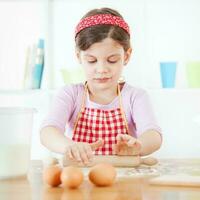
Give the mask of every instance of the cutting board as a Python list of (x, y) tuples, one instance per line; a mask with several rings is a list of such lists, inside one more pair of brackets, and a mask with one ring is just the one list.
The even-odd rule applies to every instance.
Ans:
[(194, 176), (185, 174), (181, 174), (179, 175), (165, 175), (150, 179), (149, 182), (150, 184), (155, 185), (172, 186), (184, 186), (189, 187), (200, 187), (200, 176)]
[[(139, 157), (141, 156), (114, 156), (116, 155), (108, 156), (102, 156), (98, 155), (100, 156), (94, 156), (94, 159), (86, 166), (80, 163), (78, 163), (75, 161), (70, 160), (65, 157), (63, 159), (63, 166), (67, 166), (71, 165), (75, 166), (88, 167), (93, 166), (99, 163), (109, 163), (116, 167), (136, 167), (142, 164), (151, 165), (158, 163), (156, 162), (158, 161), (154, 158), (150, 157), (144, 158)], [(153, 160), (155, 162), (152, 162)], [(151, 162), (149, 162), (150, 160)]]

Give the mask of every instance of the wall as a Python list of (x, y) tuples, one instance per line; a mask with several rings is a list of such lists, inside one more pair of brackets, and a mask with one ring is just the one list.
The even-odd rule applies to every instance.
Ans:
[[(52, 46), (52, 55), (54, 55), (52, 62), (53, 62), (54, 69), (56, 76), (54, 84), (56, 88), (63, 84), (61, 77), (60, 70), (62, 68), (78, 68), (79, 66), (74, 53), (75, 52), (74, 45), (74, 33), (75, 27), (79, 21), (82, 16), (89, 10), (93, 8), (106, 7), (111, 7), (118, 10), (123, 13), (124, 17), (130, 24), (132, 31), (133, 35), (132, 40), (134, 51), (133, 59), (130, 61), (130, 65), (125, 72), (127, 74), (138, 74), (135, 76), (126, 76), (127, 80), (131, 80), (131, 82), (139, 85), (143, 85), (145, 81), (142, 77), (142, 70), (141, 66), (145, 66), (145, 60), (143, 55), (144, 49), (144, 37), (145, 33), (144, 20), (144, 1), (138, 1), (140, 0), (132, 1), (128, 0), (122, 1), (101, 1), (93, 0), (95, 1), (86, 0), (83, 5), (80, 1), (53, 1), (51, 5), (52, 7)], [(81, 7), (78, 5), (81, 4)]]
[(38, 38), (43, 38), (46, 29), (45, 7), (45, 5), (39, 1), (26, 1), (22, 0), (18, 1), (11, 1), (0, 1), (0, 64), (0, 90), (15, 89), (23, 89), (24, 86), (23, 83), (25, 68), (25, 60), (28, 49), (32, 47), (33, 43), (37, 42)]
[(51, 21), (52, 35), (52, 61), (56, 77), (54, 81), (55, 87), (59, 87), (63, 82), (61, 77), (60, 68), (76, 68), (78, 65), (74, 52), (74, 29), (80, 18), (89, 10), (93, 8), (110, 7), (119, 10), (129, 24), (131, 29), (132, 35), (131, 39), (133, 48), (133, 54), (128, 67), (125, 71), (126, 80), (132, 84), (150, 88), (161, 88), (160, 80), (159, 61), (178, 61), (177, 80), (176, 84), (177, 88), (187, 88), (187, 81), (185, 75), (185, 63), (190, 60), (200, 60), (200, 39), (199, 35), (200, 31), (200, 12), (199, 14), (200, 1), (196, 0), (176, 0), (172, 1), (162, 0), (121, 0), (117, 1), (113, 0), (100, 1), (96, 0), (85, 0), (83, 5), (81, 0), (71, 1), (60, 1), (52, 1), (50, 5), (52, 9), (52, 17)]

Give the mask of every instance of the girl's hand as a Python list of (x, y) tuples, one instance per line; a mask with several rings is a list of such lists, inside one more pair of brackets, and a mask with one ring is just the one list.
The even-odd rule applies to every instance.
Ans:
[(73, 142), (67, 146), (65, 156), (67, 156), (67, 158), (75, 161), (85, 163), (83, 164), (88, 164), (91, 160), (93, 157), (93, 151), (103, 146), (103, 140), (99, 140), (93, 143), (78, 142)]
[(115, 153), (118, 155), (131, 155), (136, 156), (134, 155), (139, 155), (141, 150), (141, 143), (135, 138), (127, 134), (118, 134), (116, 138), (117, 139), (117, 143), (115, 144), (113, 148), (114, 148)]

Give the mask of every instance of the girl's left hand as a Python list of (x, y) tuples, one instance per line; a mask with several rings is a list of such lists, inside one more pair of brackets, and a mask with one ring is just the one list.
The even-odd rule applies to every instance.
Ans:
[(118, 134), (116, 138), (117, 140), (117, 142), (113, 147), (116, 154), (117, 155), (131, 155), (135, 156), (140, 154), (141, 150), (141, 143), (135, 138), (127, 134)]

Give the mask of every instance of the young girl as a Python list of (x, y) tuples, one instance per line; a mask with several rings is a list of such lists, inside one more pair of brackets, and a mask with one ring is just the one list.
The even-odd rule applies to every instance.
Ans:
[(161, 131), (156, 122), (148, 96), (144, 90), (131, 86), (125, 82), (119, 81), (124, 68), (128, 63), (132, 51), (130, 43), (130, 35), (129, 26), (118, 12), (112, 9), (106, 8), (90, 10), (80, 21), (77, 26), (75, 32), (76, 53), (78, 60), (81, 64), (85, 72), (86, 80), (85, 84), (75, 84), (64, 86), (56, 96), (51, 110), (42, 125), (41, 134), (41, 143), (51, 151), (63, 154), (69, 158), (86, 164), (92, 159), (93, 154), (100, 155), (138, 155), (142, 156), (150, 154), (159, 149), (161, 145)]

